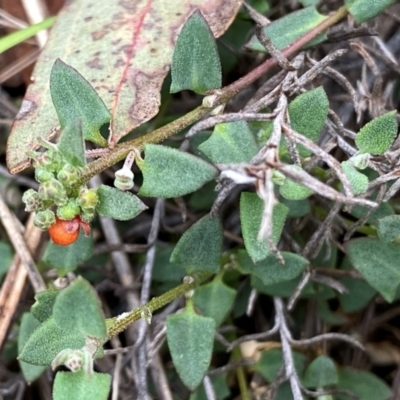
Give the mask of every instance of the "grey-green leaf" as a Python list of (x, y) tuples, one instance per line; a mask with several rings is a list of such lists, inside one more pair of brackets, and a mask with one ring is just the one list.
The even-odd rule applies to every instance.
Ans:
[(374, 288), (389, 302), (393, 301), (396, 293), (396, 290), (400, 283), (400, 270), (398, 266), (398, 261), (400, 258), (400, 245), (388, 243), (370, 238), (354, 239), (347, 243), (347, 252), (352, 264), (363, 276), (370, 285)]
[(198, 272), (208, 272), (213, 273), (218, 272), (220, 265), (220, 259), (222, 251), (223, 229), (220, 221), (218, 217), (213, 217), (207, 214), (188, 229), (179, 240), (172, 253), (170, 261), (175, 264), (182, 266), (190, 274)]
[(129, 192), (125, 192), (115, 188), (105, 185), (101, 185), (97, 191), (99, 198), (99, 203), (96, 210), (102, 215), (110, 217), (114, 219), (123, 221), (132, 219), (148, 208), (138, 197)]
[(50, 266), (56, 269), (60, 277), (77, 268), (79, 264), (89, 259), (93, 253), (93, 240), (91, 236), (85, 236), (81, 229), (78, 239), (75, 242), (68, 246), (60, 246), (55, 244), (51, 241), (48, 243), (43, 257), (43, 261)]
[(332, 359), (326, 356), (322, 355), (312, 361), (306, 370), (303, 383), (306, 387), (311, 388), (322, 388), (326, 386), (332, 385), (336, 385), (338, 382), (338, 374), (337, 369)]
[(79, 333), (82, 335), (98, 338), (103, 340), (107, 338), (107, 332), (105, 319), (97, 293), (87, 281), (79, 277), (59, 293), (53, 307), (53, 317), (55, 322), (59, 328), (66, 332)]
[(35, 296), (36, 301), (31, 308), (31, 313), (38, 321), (43, 322), (52, 316), (53, 308), (56, 298), (60, 292), (60, 290), (48, 290), (37, 293)]
[[(240, 199), (240, 213), (242, 233), (246, 249), (253, 261), (256, 263), (266, 258), (270, 252), (270, 250), (266, 240), (258, 240), (258, 234), (260, 229), (264, 205), (262, 200), (254, 193), (242, 192)], [(278, 243), (288, 212), (288, 208), (284, 204), (277, 203), (274, 207), (272, 221), (273, 225), (272, 230), (272, 238), (274, 243)]]
[(59, 327), (55, 322), (53, 318), (49, 318), (36, 329), (30, 336), (19, 355), (19, 360), (36, 365), (49, 366), (53, 360), (61, 350), (69, 348), (70, 349), (81, 349), (85, 344), (85, 337), (78, 333), (67, 332)]
[(367, 191), (369, 182), (368, 177), (364, 174), (360, 172), (348, 161), (341, 162), (341, 165), (344, 173), (349, 181), (353, 191), (354, 195), (359, 195), (364, 193)]
[[(311, 196), (314, 192), (308, 188), (302, 185), (295, 182), (288, 178), (286, 178), (283, 183), (283, 184), (279, 186), (279, 192), (285, 199), (290, 200), (303, 200)], [(300, 169), (302, 168), (296, 165), (290, 166), (294, 169)]]
[(201, 313), (214, 319), (217, 327), (222, 323), (232, 306), (236, 295), (236, 291), (224, 283), (221, 276), (217, 275), (211, 282), (201, 286), (196, 289), (193, 297), (193, 301), (196, 308), (201, 311)]
[(246, 252), (240, 251), (238, 253), (238, 260), (240, 264), (245, 265), (249, 268), (250, 272), (260, 278), (265, 285), (272, 285), (292, 280), (301, 274), (306, 269), (309, 264), (308, 260), (296, 254), (287, 252), (282, 252), (281, 254), (285, 262), (285, 265), (281, 265), (275, 255), (273, 254), (268, 255), (265, 259), (253, 264), (248, 260)]
[(85, 151), (85, 147), (83, 134), (82, 129), (82, 121), (79, 119), (69, 124), (63, 129), (60, 140), (58, 144), (58, 148), (64, 156), (67, 161), (71, 164), (77, 167), (82, 167), (86, 165)]
[[(349, 368), (341, 368), (339, 371), (339, 382), (337, 386), (338, 389), (343, 389), (348, 390), (356, 395), (359, 399), (366, 400), (388, 400), (393, 394), (388, 385), (381, 379), (369, 372), (365, 371), (359, 371)], [(337, 393), (339, 394), (335, 395), (335, 400), (350, 400), (354, 398), (346, 395)]]
[(383, 241), (389, 243), (395, 243), (400, 244), (400, 215), (391, 215), (378, 220), (378, 237)]
[[(264, 28), (264, 32), (268, 38), (270, 38), (274, 45), (280, 50), (286, 47), (303, 35), (326, 19), (326, 16), (319, 14), (315, 7), (308, 7), (294, 12), (293, 12), (269, 24)], [(254, 35), (246, 46), (246, 48), (256, 51), (265, 52), (267, 51), (261, 44)], [(326, 34), (322, 34), (307, 45), (316, 44), (326, 39)]]
[(345, 3), (350, 13), (354, 18), (357, 23), (359, 24), (373, 18), (379, 14), (392, 4), (396, 3), (396, 0), (345, 0)]
[[(318, 87), (318, 88), (308, 91), (298, 96), (290, 102), (288, 109), (290, 120), (290, 124), (293, 130), (303, 135), (314, 142), (317, 142), (320, 133), (324, 125), (329, 109), (329, 101), (323, 87)], [(300, 145), (298, 146), (299, 154), (303, 157), (308, 156), (312, 153)]]
[(199, 148), (213, 163), (222, 164), (248, 162), (256, 155), (259, 149), (255, 139), (248, 125), (245, 121), (218, 124), (215, 128), (210, 138), (202, 143)]
[(374, 154), (375, 155), (380, 155), (389, 149), (397, 135), (398, 125), (396, 115), (396, 111), (391, 111), (374, 119), (362, 127), (356, 136), (355, 141), (358, 148), (361, 152)]
[(220, 88), (222, 84), (221, 66), (217, 48), (214, 37), (207, 23), (201, 13), (197, 11), (187, 20), (178, 37), (174, 50), (171, 68), (171, 76), (172, 80), (170, 92), (175, 93), (187, 89), (200, 94), (206, 93), (207, 91)]
[[(18, 352), (22, 352), (21, 351), (24, 345), (33, 331), (39, 327), (40, 323), (31, 313), (24, 313), (22, 317), (21, 322), (18, 338)], [(19, 359), (19, 363), (25, 380), (29, 383), (35, 380), (45, 371), (46, 367), (42, 366), (33, 365), (20, 360)]]
[(200, 384), (210, 364), (213, 347), (214, 337), (216, 327), (214, 319), (196, 314), (190, 301), (183, 313), (167, 316), (167, 339), (168, 345), (174, 365), (183, 383), (192, 391)]
[(59, 59), (57, 59), (52, 69), (50, 77), (50, 90), (53, 103), (55, 108), (62, 128), (65, 129), (71, 124), (75, 124), (80, 119), (82, 122), (83, 135), (85, 139), (93, 142), (103, 147), (107, 146), (107, 141), (100, 135), (100, 128), (111, 120), (111, 116), (104, 103), (86, 79), (76, 70)]
[(53, 400), (107, 400), (111, 385), (111, 375), (108, 374), (95, 372), (91, 377), (86, 376), (83, 371), (71, 372), (60, 371), (56, 375), (53, 390)]
[(159, 145), (146, 144), (144, 149), (145, 157), (145, 161), (138, 161), (138, 165), (142, 172), (144, 181), (139, 193), (140, 195), (163, 198), (169, 198), (178, 197), (193, 192), (217, 176), (217, 171), (215, 167), (199, 158), (187, 153), (171, 148)]

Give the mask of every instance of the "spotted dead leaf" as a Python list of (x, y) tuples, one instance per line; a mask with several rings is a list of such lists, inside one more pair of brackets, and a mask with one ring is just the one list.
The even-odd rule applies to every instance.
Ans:
[(125, 135), (157, 114), (160, 103), (160, 88), (169, 69), (177, 36), (188, 17), (199, 9), (207, 21), (215, 37), (221, 36), (233, 20), (243, 0), (184, 0), (176, 1), (154, 0), (127, 0), (96, 2), (95, 0), (69, 0), (60, 14), (50, 36), (49, 41), (34, 70), (32, 80), (11, 131), (7, 146), (7, 166), (11, 173), (17, 173), (29, 165), (27, 151), (38, 147), (38, 138), (51, 138), (58, 123), (56, 112), (52, 104), (49, 89), (50, 72), (55, 60), (59, 58), (73, 67), (90, 82), (103, 100), (112, 115), (109, 143), (112, 147)]

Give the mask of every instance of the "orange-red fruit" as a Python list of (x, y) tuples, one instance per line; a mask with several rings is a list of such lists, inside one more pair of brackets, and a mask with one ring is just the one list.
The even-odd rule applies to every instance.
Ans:
[(75, 218), (69, 221), (63, 220), (56, 217), (56, 221), (48, 230), (50, 236), (53, 242), (58, 245), (63, 246), (67, 246), (75, 242), (79, 235), (79, 228), (81, 225), (83, 229), (86, 236), (88, 236), (90, 232), (90, 226), (86, 223), (81, 220), (79, 216), (76, 216)]

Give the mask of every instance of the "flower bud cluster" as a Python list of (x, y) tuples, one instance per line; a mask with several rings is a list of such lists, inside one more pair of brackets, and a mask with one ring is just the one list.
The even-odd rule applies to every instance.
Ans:
[(91, 222), (95, 215), (96, 207), (98, 203), (98, 198), (96, 190), (92, 189), (88, 189), (85, 185), (79, 186), (80, 175), (81, 173), (80, 168), (69, 163), (55, 145), (49, 143), (49, 147), (47, 151), (39, 153), (31, 153), (35, 170), (35, 179), (40, 183), (38, 191), (30, 189), (24, 193), (22, 200), (25, 205), (26, 212), (37, 212), (34, 221), (34, 225), (43, 230), (46, 230), (56, 222), (56, 217), (62, 220), (70, 221), (79, 216), (86, 223)]

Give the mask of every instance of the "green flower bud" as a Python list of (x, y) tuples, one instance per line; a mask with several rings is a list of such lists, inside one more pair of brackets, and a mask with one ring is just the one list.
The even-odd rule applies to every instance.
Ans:
[(95, 212), (94, 211), (95, 209), (99, 201), (99, 200), (96, 189), (89, 189), (85, 187), (80, 190), (78, 199), (78, 203), (81, 207), (83, 211)]
[(39, 195), (41, 199), (46, 202), (50, 202), (59, 206), (64, 205), (68, 200), (65, 188), (59, 181), (53, 178), (41, 184), (39, 188)]
[(80, 176), (80, 172), (78, 168), (70, 164), (64, 164), (64, 165), (57, 175), (58, 180), (67, 188), (68, 188), (74, 185), (78, 182)]
[(357, 154), (351, 157), (348, 161), (351, 164), (356, 168), (360, 170), (366, 169), (370, 160), (371, 156), (369, 153), (360, 153), (362, 154)]
[(37, 213), (34, 219), (33, 224), (37, 227), (42, 230), (46, 230), (56, 222), (55, 215), (53, 211), (49, 210), (45, 210)]
[(43, 167), (37, 167), (35, 170), (35, 178), (37, 182), (43, 183), (51, 179), (52, 178), (54, 178), (54, 174), (45, 168)]
[(40, 210), (42, 208), (43, 204), (42, 200), (40, 198), (39, 193), (32, 189), (29, 189), (24, 193), (22, 197), (22, 201), (25, 205), (25, 211), (30, 212), (36, 212)]
[(275, 183), (277, 185), (283, 185), (284, 182), (286, 178), (285, 175), (280, 172), (281, 171), (274, 170), (273, 172), (272, 179), (273, 183)]
[(118, 170), (115, 174), (114, 186), (119, 189), (124, 191), (129, 190), (134, 186), (134, 182), (133, 181), (134, 175), (132, 171), (126, 168), (121, 168), (123, 169)]
[(36, 157), (34, 160), (34, 168), (43, 168), (50, 172), (57, 172), (61, 169), (65, 162), (64, 158), (61, 152), (54, 148), (52, 148), (47, 151), (42, 153), (36, 153)]
[(80, 209), (78, 204), (77, 203), (76, 199), (69, 199), (67, 203), (64, 205), (57, 208), (57, 215), (60, 219), (67, 220), (67, 221), (71, 220), (80, 213)]
[(93, 219), (95, 215), (95, 208), (91, 209), (83, 209), (81, 214), (80, 217), (83, 222), (90, 223)]

